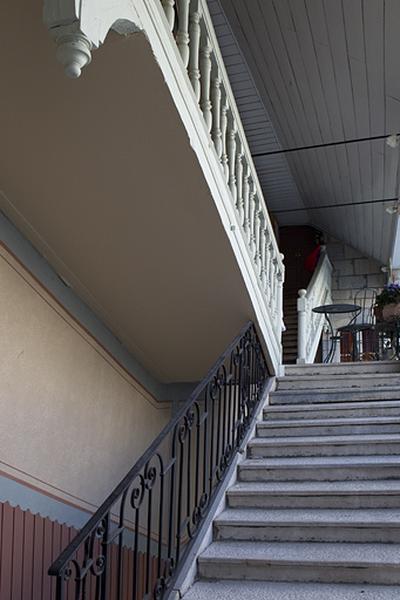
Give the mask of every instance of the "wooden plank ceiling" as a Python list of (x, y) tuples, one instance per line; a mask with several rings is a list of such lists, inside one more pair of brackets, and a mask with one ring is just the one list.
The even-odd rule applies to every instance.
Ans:
[[(271, 212), (306, 207), (302, 211), (276, 214), (281, 224), (310, 223), (385, 264), (391, 255), (397, 216), (389, 215), (384, 209), (394, 203), (361, 205), (354, 203), (398, 197), (398, 174), (399, 150), (389, 148), (383, 139), (267, 156), (256, 156), (274, 150), (389, 135), (400, 131), (400, 0), (207, 0), (260, 179)], [(344, 203), (351, 206), (319, 209), (313, 207)]]

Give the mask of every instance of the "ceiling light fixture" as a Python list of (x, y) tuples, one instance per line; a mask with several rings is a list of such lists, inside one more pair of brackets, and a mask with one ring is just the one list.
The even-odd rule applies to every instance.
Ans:
[(394, 149), (398, 147), (400, 143), (400, 136), (397, 134), (392, 134), (386, 138), (386, 143), (389, 147)]
[(392, 205), (393, 206), (386, 207), (385, 211), (389, 214), (392, 215), (396, 214), (400, 214), (400, 203), (398, 200), (397, 202)]

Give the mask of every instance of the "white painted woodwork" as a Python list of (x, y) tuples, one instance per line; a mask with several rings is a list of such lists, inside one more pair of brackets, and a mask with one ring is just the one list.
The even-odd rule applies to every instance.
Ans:
[(190, 42), (189, 47), (190, 51), (189, 58), (189, 77), (197, 100), (199, 103), (201, 95), (200, 74), (199, 63), (200, 41), (201, 32), (200, 23), (201, 16), (199, 10), (195, 10), (190, 13)]
[(211, 59), (212, 48), (209, 40), (207, 34), (205, 34), (203, 42), (201, 45), (200, 54), (200, 72), (201, 96), (200, 107), (201, 107), (206, 125), (209, 132), (211, 131), (212, 123), (211, 101), (210, 97), (211, 75), (211, 70), (212, 66)]
[(176, 41), (179, 49), (184, 67), (187, 68), (189, 63), (189, 57), (190, 53), (189, 44), (190, 39), (189, 34), (189, 12), (190, 0), (180, 0), (178, 7), (178, 29), (176, 37)]
[[(79, 34), (83, 34), (95, 48), (105, 39), (107, 23), (109, 30), (117, 21), (119, 29), (124, 19), (138, 29), (144, 30), (190, 136), (192, 146), (195, 150), (203, 167), (216, 203), (236, 256), (243, 276), (254, 300), (257, 317), (267, 345), (273, 371), (278, 371), (281, 360), (282, 306), (279, 281), (283, 279), (284, 268), (242, 124), (205, 0), (190, 0), (179, 4), (178, 11), (174, 0), (119, 0), (122, 14), (110, 22), (110, 17), (101, 14), (101, 8), (106, 12), (106, 0), (93, 4), (93, 0), (82, 0), (79, 14), (75, 14)], [(60, 19), (61, 13), (54, 10), (49, 28), (66, 26)], [(91, 11), (101, 25), (96, 32), (90, 18)], [(57, 0), (45, 0), (48, 5), (55, 4)], [(269, 240), (267, 252), (265, 252), (265, 239)], [(266, 273), (271, 276), (266, 286)], [(58, 0), (62, 4), (73, 0)], [(170, 33), (176, 33), (175, 43)], [(208, 151), (212, 144), (216, 152)], [(94, 40), (87, 34), (93, 32)], [(190, 93), (190, 83), (195, 94)], [(87, 20), (81, 20), (84, 13)], [(197, 101), (197, 111), (193, 101)]]
[(162, 5), (164, 9), (165, 14), (171, 31), (174, 29), (175, 19), (175, 0), (161, 0)]
[(323, 250), (310, 282), (306, 290), (300, 289), (298, 293), (299, 297), (297, 302), (298, 320), (298, 354), (297, 363), (302, 364), (310, 363), (314, 362), (323, 328), (325, 323), (325, 315), (316, 313), (311, 310), (316, 307), (331, 303), (331, 293), (332, 265), (328, 257), (327, 253)]

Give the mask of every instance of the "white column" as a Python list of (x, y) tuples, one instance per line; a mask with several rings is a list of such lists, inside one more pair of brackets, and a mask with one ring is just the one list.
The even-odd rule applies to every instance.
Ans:
[(212, 81), (211, 92), (212, 114), (212, 136), (217, 154), (219, 159), (221, 160), (223, 149), (221, 126), (221, 81), (218, 76), (218, 72), (216, 67), (216, 75)]

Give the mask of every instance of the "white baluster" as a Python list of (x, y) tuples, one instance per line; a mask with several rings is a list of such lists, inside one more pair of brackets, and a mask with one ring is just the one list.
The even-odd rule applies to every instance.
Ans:
[(217, 154), (218, 158), (221, 160), (223, 148), (221, 126), (221, 100), (222, 96), (221, 89), (221, 81), (217, 73), (212, 81), (211, 92), (212, 114), (212, 136)]
[(228, 125), (227, 138), (227, 148), (229, 171), (229, 185), (231, 192), (234, 204), (236, 205), (237, 194), (235, 169), (236, 165), (236, 124), (233, 117), (231, 112), (231, 121)]
[(249, 208), (250, 186), (249, 179), (251, 175), (250, 165), (247, 162), (246, 165), (243, 180), (243, 219), (241, 223), (245, 234), (246, 239), (248, 240), (248, 236), (250, 227), (250, 219), (249, 214), (250, 206)]
[(271, 289), (269, 283), (269, 279), (271, 267), (272, 267), (270, 257), (269, 248), (271, 237), (267, 226), (264, 230), (264, 243), (263, 266), (263, 286), (267, 299), (271, 293)]
[(201, 96), (200, 105), (208, 131), (211, 132), (212, 122), (211, 104), (210, 95), (211, 73), (212, 64), (211, 61), (211, 56), (212, 48), (208, 37), (207, 35), (205, 40), (201, 47), (200, 54), (200, 69), (201, 77), (200, 81), (201, 87)]
[[(284, 267), (282, 263), (282, 266), (278, 268), (278, 272), (277, 276), (278, 280), (277, 299), (278, 318), (279, 328), (277, 332), (280, 336), (283, 330), (285, 330), (283, 310), (283, 295), (284, 273)], [(280, 257), (283, 264), (284, 255), (280, 253)]]
[(175, 0), (162, 0), (162, 5), (171, 31), (173, 30), (175, 22)]
[(257, 269), (257, 274), (260, 275), (261, 257), (261, 240), (262, 222), (263, 214), (260, 208), (260, 203), (257, 197), (257, 203), (258, 207), (257, 211), (255, 215), (255, 248), (254, 261)]
[(257, 191), (255, 182), (252, 180), (249, 197), (249, 222), (248, 243), (251, 256), (254, 257), (255, 247), (255, 224), (256, 204), (255, 200)]
[(258, 216), (259, 201), (258, 196), (255, 192), (254, 194), (253, 201), (253, 208), (252, 231), (252, 256), (255, 263), (257, 266), (257, 261), (258, 255), (257, 251), (259, 223)]
[(242, 162), (244, 153), (242, 144), (239, 140), (239, 149), (236, 156), (236, 186), (237, 190), (236, 207), (238, 211), (240, 224), (242, 223), (243, 217), (243, 164)]
[(229, 167), (227, 151), (227, 139), (228, 117), (227, 115), (228, 111), (228, 105), (226, 100), (222, 103), (221, 118), (221, 128), (222, 146), (222, 150), (221, 163), (225, 177), (226, 184), (229, 180)]
[(301, 288), (298, 292), (299, 297), (297, 301), (298, 321), (298, 351), (297, 364), (305, 364), (306, 360), (307, 334), (307, 316), (306, 312), (307, 308), (307, 297), (306, 299), (307, 290)]
[(190, 50), (189, 61), (189, 77), (198, 103), (200, 100), (201, 91), (200, 80), (199, 57), (200, 41), (201, 32), (200, 23), (201, 15), (200, 11), (195, 11), (190, 14), (190, 22), (189, 29), (190, 37), (189, 46)]
[(176, 36), (176, 40), (181, 56), (185, 68), (189, 67), (188, 66), (190, 53), (189, 44), (189, 10), (190, 0), (179, 0), (178, 9), (178, 31)]

